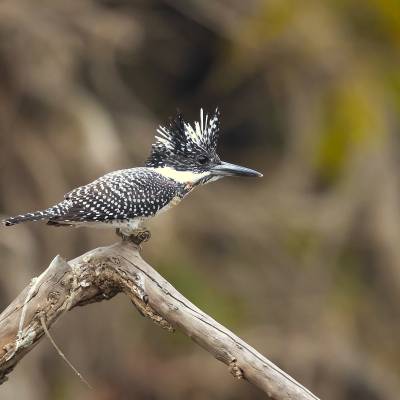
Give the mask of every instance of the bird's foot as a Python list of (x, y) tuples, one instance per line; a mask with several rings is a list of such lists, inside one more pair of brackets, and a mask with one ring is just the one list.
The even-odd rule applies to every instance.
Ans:
[(150, 240), (151, 236), (151, 234), (149, 230), (145, 228), (141, 228), (143, 229), (136, 229), (130, 236), (130, 240), (137, 245), (139, 245)]
[(144, 242), (148, 241), (151, 237), (151, 234), (149, 230), (145, 228), (138, 229), (127, 231), (121, 230), (123, 229), (118, 228), (117, 230), (116, 228), (116, 234), (121, 237), (123, 241), (130, 241), (139, 246)]

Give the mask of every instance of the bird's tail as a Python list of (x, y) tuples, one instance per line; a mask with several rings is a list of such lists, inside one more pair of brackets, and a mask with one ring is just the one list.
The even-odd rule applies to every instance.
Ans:
[(10, 226), (25, 222), (35, 221), (48, 220), (51, 216), (51, 214), (48, 209), (43, 211), (39, 211), (25, 214), (19, 215), (2, 220), (0, 223), (1, 224), (5, 226)]

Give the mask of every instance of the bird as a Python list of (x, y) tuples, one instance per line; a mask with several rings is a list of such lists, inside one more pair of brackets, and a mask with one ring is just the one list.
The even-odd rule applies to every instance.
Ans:
[(166, 211), (177, 204), (196, 188), (228, 176), (263, 177), (261, 173), (252, 169), (222, 161), (217, 153), (217, 146), (220, 133), (220, 113), (218, 109), (208, 115), (200, 108), (200, 119), (192, 124), (185, 121), (180, 111), (164, 125), (159, 126), (149, 155), (144, 166), (110, 172), (83, 186), (78, 187), (67, 193), (62, 201), (46, 209), (10, 217), (0, 222), (5, 226), (9, 226), (32, 221), (41, 221), (53, 226), (92, 227), (113, 227), (123, 239), (134, 238), (139, 242), (149, 239), (149, 230), (141, 227), (144, 222)]

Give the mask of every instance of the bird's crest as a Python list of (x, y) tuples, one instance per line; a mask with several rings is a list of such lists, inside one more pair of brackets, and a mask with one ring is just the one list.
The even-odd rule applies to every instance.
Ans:
[(184, 121), (182, 114), (179, 111), (176, 116), (170, 120), (169, 124), (165, 126), (160, 126), (157, 130), (156, 141), (152, 147), (152, 153), (147, 163), (154, 163), (157, 154), (179, 155), (188, 157), (199, 152), (212, 153), (216, 150), (219, 134), (219, 112), (217, 108), (212, 115), (204, 114), (203, 109), (200, 109), (200, 120), (196, 122), (192, 125)]

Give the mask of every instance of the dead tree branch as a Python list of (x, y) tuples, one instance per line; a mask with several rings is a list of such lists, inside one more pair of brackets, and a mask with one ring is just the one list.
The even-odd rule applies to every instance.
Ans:
[(202, 347), (228, 366), (231, 373), (238, 379), (245, 379), (254, 384), (274, 399), (309, 400), (318, 398), (254, 349), (199, 309), (189, 301), (142, 259), (136, 246), (125, 241), (114, 245), (93, 250), (69, 262), (57, 256), (50, 265), (39, 277), (35, 278), (3, 312), (0, 316), (0, 383), (4, 382), (17, 363), (36, 345), (43, 336), (43, 320), (49, 328), (66, 311), (78, 306), (109, 299), (121, 292), (127, 295), (142, 314), (169, 331), (178, 328)]

